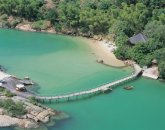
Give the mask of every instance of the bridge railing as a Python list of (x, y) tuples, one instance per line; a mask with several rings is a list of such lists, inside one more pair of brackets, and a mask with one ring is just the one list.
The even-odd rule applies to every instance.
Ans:
[(69, 95), (77, 93), (79, 93), (92, 90), (92, 89), (96, 89), (94, 88), (87, 88), (85, 89), (81, 89), (70, 92), (61, 93), (63, 92), (59, 93), (53, 94), (42, 94), (36, 93), (35, 96), (42, 97), (50, 97), (63, 96)]
[[(91, 88), (81, 89), (75, 91), (62, 93), (54, 94), (40, 94), (30, 90), (27, 90), (33, 94), (35, 95), (33, 96), (40, 97), (51, 97), (62, 96), (71, 95), (72, 94), (84, 92), (93, 90), (98, 88), (98, 89), (102, 86), (106, 85), (110, 83), (116, 82), (118, 80), (114, 80), (114, 81), (109, 82), (102, 84), (101, 84), (94, 88), (95, 87)], [(134, 73), (128, 76), (126, 76), (124, 77), (119, 79), (123, 79), (134, 75)]]

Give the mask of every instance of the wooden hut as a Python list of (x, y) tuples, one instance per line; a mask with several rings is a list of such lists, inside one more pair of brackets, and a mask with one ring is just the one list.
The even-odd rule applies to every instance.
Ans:
[(143, 42), (143, 43), (147, 42), (147, 37), (141, 33), (138, 34), (133, 36), (129, 38), (129, 42), (133, 45), (137, 44), (138, 43)]

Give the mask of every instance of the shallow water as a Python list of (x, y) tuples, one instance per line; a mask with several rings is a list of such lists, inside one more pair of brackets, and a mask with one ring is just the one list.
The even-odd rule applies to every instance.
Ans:
[[(86, 43), (80, 38), (75, 38), (67, 36), (48, 34), (34, 33), (11, 30), (0, 29), (0, 64), (5, 66), (8, 72), (19, 77), (23, 77), (28, 76), (38, 83), (39, 88), (36, 92), (42, 95), (53, 95), (82, 90), (96, 87), (104, 83), (116, 80), (128, 75), (131, 73), (131, 69), (127, 68), (119, 69), (106, 66), (96, 63), (96, 59), (92, 53), (87, 43)], [(89, 99), (73, 102), (58, 104), (53, 103), (51, 104), (44, 104), (50, 107), (63, 111), (70, 115), (70, 118), (63, 121), (57, 121), (56, 125), (49, 127), (47, 125), (47, 129), (52, 130), (105, 130), (109, 129), (116, 130), (165, 130), (165, 85), (163, 82), (142, 78), (141, 78), (127, 84), (136, 87), (131, 91), (126, 91), (120, 86), (111, 93), (93, 97)], [(8, 130), (12, 128), (7, 128), (3, 130)]]

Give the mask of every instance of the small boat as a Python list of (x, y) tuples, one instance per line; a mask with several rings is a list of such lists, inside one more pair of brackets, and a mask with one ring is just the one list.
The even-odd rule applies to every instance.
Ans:
[(28, 77), (24, 77), (25, 80), (30, 80), (30, 78)]
[(20, 82), (25, 85), (33, 85), (34, 83), (30, 80), (21, 80)]
[(135, 87), (131, 86), (127, 86), (123, 87), (125, 90), (131, 90)]
[(97, 59), (97, 62), (99, 63), (103, 63), (105, 62), (101, 59)]

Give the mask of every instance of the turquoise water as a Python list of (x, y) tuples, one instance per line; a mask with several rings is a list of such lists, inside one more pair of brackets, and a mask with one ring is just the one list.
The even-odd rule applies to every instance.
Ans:
[[(0, 29), (0, 64), (5, 66), (8, 72), (19, 77), (23, 77), (28, 76), (34, 80), (39, 86), (38, 93), (44, 95), (53, 95), (92, 88), (99, 86), (99, 85), (107, 82), (116, 80), (130, 74), (132, 69), (126, 68), (120, 69), (109, 67), (96, 63), (96, 59), (93, 55), (91, 50), (88, 45), (80, 38), (75, 38), (66, 36), (58, 35), (36, 33), (24, 32), (12, 30), (4, 30)], [(126, 91), (120, 86), (111, 93), (98, 96), (89, 99), (73, 102), (58, 104), (44, 104), (50, 107), (63, 111), (71, 117), (63, 121), (59, 121), (54, 125), (46, 129), (53, 130), (105, 130), (109, 129), (116, 130), (165, 130), (165, 86), (163, 82), (142, 78), (139, 79), (127, 84), (135, 86), (135, 89), (131, 91)], [(10, 128), (4, 130), (9, 130)]]

